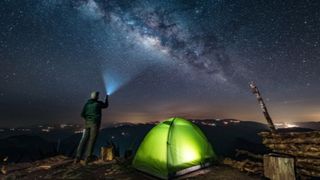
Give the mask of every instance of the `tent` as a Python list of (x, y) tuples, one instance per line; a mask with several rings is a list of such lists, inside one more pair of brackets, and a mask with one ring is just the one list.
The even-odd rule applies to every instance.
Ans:
[(150, 130), (140, 145), (133, 160), (133, 167), (140, 171), (144, 172), (157, 177), (165, 179), (185, 174), (189, 172), (194, 171), (209, 165), (217, 158), (210, 144), (205, 136), (197, 126), (191, 122), (181, 118), (171, 118), (159, 124)]

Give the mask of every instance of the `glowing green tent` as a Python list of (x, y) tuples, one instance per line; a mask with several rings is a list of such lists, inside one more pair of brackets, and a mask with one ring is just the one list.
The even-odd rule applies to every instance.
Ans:
[(199, 128), (191, 122), (180, 118), (171, 118), (155, 126), (146, 136), (139, 147), (133, 160), (133, 166), (139, 170), (157, 177), (166, 179), (172, 177), (181, 175), (201, 168), (210, 165), (211, 162), (217, 158), (210, 144), (205, 136)]

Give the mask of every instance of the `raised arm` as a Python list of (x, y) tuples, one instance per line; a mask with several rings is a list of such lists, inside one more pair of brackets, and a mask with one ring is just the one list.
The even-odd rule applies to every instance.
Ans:
[(105, 102), (101, 102), (101, 108), (107, 108), (109, 106), (109, 102), (108, 97), (110, 96), (106, 95)]

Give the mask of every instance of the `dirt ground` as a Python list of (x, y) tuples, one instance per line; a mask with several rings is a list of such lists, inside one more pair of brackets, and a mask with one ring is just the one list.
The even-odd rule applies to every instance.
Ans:
[[(75, 165), (71, 163), (61, 166), (50, 169), (45, 170), (45, 169), (30, 173), (26, 173), (26, 171), (18, 171), (1, 177), (1, 179), (110, 179), (133, 180), (139, 180), (143, 179), (150, 180), (156, 179), (143, 173), (137, 171), (131, 167), (131, 165), (125, 162), (115, 162), (117, 161), (109, 162), (100, 162), (98, 161), (85, 166), (78, 164)], [(184, 179), (199, 180), (253, 180), (264, 179), (258, 176), (249, 175), (231, 167), (223, 165), (215, 165), (205, 169), (199, 170), (195, 172), (176, 178), (180, 180)]]
[(261, 177), (254, 175), (250, 175), (246, 173), (242, 172), (237, 169), (224, 165), (214, 165), (216, 166), (209, 167), (205, 169), (200, 170), (186, 175), (177, 179), (183, 179), (202, 180), (256, 180), (265, 179)]

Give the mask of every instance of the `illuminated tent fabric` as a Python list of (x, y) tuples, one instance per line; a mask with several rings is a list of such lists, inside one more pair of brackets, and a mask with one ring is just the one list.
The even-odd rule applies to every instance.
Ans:
[(201, 168), (210, 165), (208, 164), (217, 158), (210, 144), (205, 136), (199, 128), (191, 122), (180, 118), (171, 118), (155, 126), (146, 136), (139, 147), (133, 160), (133, 164), (134, 168), (157, 177), (166, 179), (172, 177), (181, 175)]

